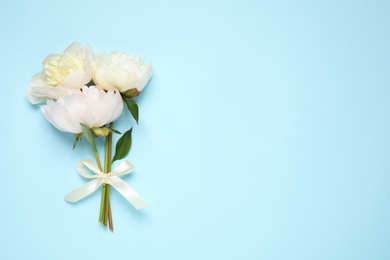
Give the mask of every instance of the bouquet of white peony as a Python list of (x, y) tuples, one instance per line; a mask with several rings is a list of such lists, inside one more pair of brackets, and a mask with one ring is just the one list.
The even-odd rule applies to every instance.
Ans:
[[(149, 207), (133, 189), (122, 180), (119, 176), (127, 174), (134, 170), (134, 166), (129, 161), (124, 161), (115, 169), (111, 172), (111, 165), (113, 161), (122, 159), (130, 152), (132, 127), (120, 137), (116, 145), (114, 156), (112, 158), (112, 134), (122, 134), (113, 128), (114, 121), (122, 114), (123, 102), (138, 124), (138, 107), (134, 100), (146, 86), (152, 75), (152, 67), (150, 63), (144, 64), (143, 58), (122, 52), (113, 52), (108, 55), (104, 52), (94, 54), (90, 46), (83, 47), (80, 43), (74, 42), (61, 54), (51, 54), (43, 62), (44, 71), (33, 76), (26, 92), (28, 100), (34, 105), (46, 101), (46, 104), (41, 106), (41, 111), (49, 122), (55, 127), (61, 131), (75, 134), (74, 150), (78, 141), (83, 137), (89, 142), (95, 155), (96, 163), (89, 159), (78, 161), (76, 167), (80, 175), (93, 180), (69, 193), (64, 199), (70, 202), (75, 202), (92, 193), (103, 185), (99, 221), (107, 227), (107, 221), (112, 232), (113, 226), (109, 197), (111, 185), (138, 209)], [(103, 169), (95, 145), (94, 138), (106, 137), (104, 164)], [(96, 174), (88, 173), (87, 168), (91, 171)]]

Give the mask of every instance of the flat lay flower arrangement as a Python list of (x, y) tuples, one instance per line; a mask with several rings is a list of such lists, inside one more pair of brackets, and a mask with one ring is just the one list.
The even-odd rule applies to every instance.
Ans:
[[(101, 52), (93, 53), (92, 48), (87, 44), (84, 48), (79, 42), (74, 42), (61, 54), (50, 54), (42, 63), (44, 71), (33, 76), (26, 92), (28, 100), (33, 104), (46, 103), (40, 107), (45, 118), (58, 130), (74, 134), (75, 140), (73, 144), (73, 150), (80, 139), (85, 138), (91, 146), (95, 157), (96, 163), (92, 159), (81, 160), (76, 163), (76, 168), (80, 175), (92, 180), (66, 195), (65, 200), (72, 202), (76, 202), (94, 192), (102, 185), (102, 192), (99, 219), (106, 227), (108, 222), (111, 231), (113, 231), (113, 224), (109, 197), (111, 185), (137, 209), (149, 207), (136, 192), (118, 176), (128, 174), (134, 170), (134, 166), (128, 161), (123, 161), (116, 169), (111, 170), (112, 162), (125, 158), (130, 150), (132, 138), (132, 127), (123, 134), (114, 129), (114, 121), (118, 119), (125, 106), (138, 124), (138, 107), (134, 100), (148, 83), (152, 75), (152, 63), (145, 63), (143, 58), (123, 52), (112, 52), (108, 54)], [(105, 138), (104, 168), (102, 164), (95, 143), (94, 138)], [(122, 135), (116, 143), (114, 156), (112, 156), (112, 134)]]

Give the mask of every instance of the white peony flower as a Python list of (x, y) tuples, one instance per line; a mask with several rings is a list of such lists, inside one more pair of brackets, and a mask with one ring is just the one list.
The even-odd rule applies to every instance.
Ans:
[(94, 83), (106, 90), (117, 89), (123, 93), (127, 91), (127, 93), (131, 93), (131, 97), (136, 97), (144, 88), (146, 86), (152, 75), (152, 63), (143, 64), (144, 59), (138, 56), (131, 55), (124, 52), (112, 52), (107, 56), (104, 52), (100, 52), (95, 55), (92, 65), (95, 71), (93, 78)]
[(50, 54), (43, 62), (44, 72), (40, 72), (33, 76), (26, 91), (27, 99), (33, 104), (40, 103), (48, 99), (57, 99), (62, 96), (77, 92), (92, 79), (93, 73), (91, 65), (91, 62), (93, 58), (93, 52), (90, 46), (83, 47), (79, 42), (74, 42), (61, 54)]
[(100, 127), (116, 120), (121, 115), (123, 108), (123, 102), (120, 93), (113, 90), (106, 92), (94, 86), (89, 87), (84, 86), (81, 92), (68, 95), (60, 98), (56, 101), (48, 100), (46, 105), (41, 106), (41, 109), (46, 119), (58, 129), (65, 132), (74, 133), (82, 133), (82, 128), (80, 122), (90, 127)]

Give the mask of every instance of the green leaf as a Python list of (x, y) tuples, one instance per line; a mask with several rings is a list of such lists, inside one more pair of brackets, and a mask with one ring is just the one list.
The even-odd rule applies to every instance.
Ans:
[(130, 112), (137, 123), (138, 125), (139, 116), (138, 105), (130, 98), (122, 94), (122, 98), (126, 106)]
[(83, 129), (83, 134), (86, 138), (92, 147), (93, 151), (96, 151), (96, 148), (93, 137), (93, 133), (91, 131), (89, 127), (81, 123), (80, 123)]
[(113, 162), (117, 160), (123, 159), (129, 152), (132, 142), (132, 136), (131, 138), (132, 131), (132, 127), (131, 129), (124, 133), (123, 135), (118, 141), (116, 145), (115, 153), (114, 157), (112, 161)]
[(110, 128), (108, 128), (109, 131), (114, 133), (117, 134), (123, 134), (117, 130)]
[(96, 85), (92, 79), (91, 79), (89, 83), (87, 83), (88, 88), (89, 86), (93, 86)]
[(76, 146), (76, 144), (77, 144), (80, 139), (81, 141), (81, 139), (83, 135), (82, 131), (81, 133), (77, 133), (74, 135), (75, 139), (74, 143), (73, 144), (73, 149), (71, 150), (74, 150)]
[(81, 133), (77, 133), (73, 136), (76, 138), (81, 138), (83, 135), (82, 131)]
[(82, 138), (76, 138), (73, 144), (73, 149), (71, 150), (74, 150), (76, 146), (77, 142)]

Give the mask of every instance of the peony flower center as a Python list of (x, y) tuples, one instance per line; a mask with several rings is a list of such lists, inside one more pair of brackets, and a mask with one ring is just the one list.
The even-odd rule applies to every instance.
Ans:
[(67, 76), (74, 71), (81, 70), (85, 71), (85, 62), (83, 58), (77, 53), (71, 52), (65, 52), (60, 55), (57, 55), (51, 59), (44, 67), (47, 81), (50, 85), (55, 86), (61, 85)]

